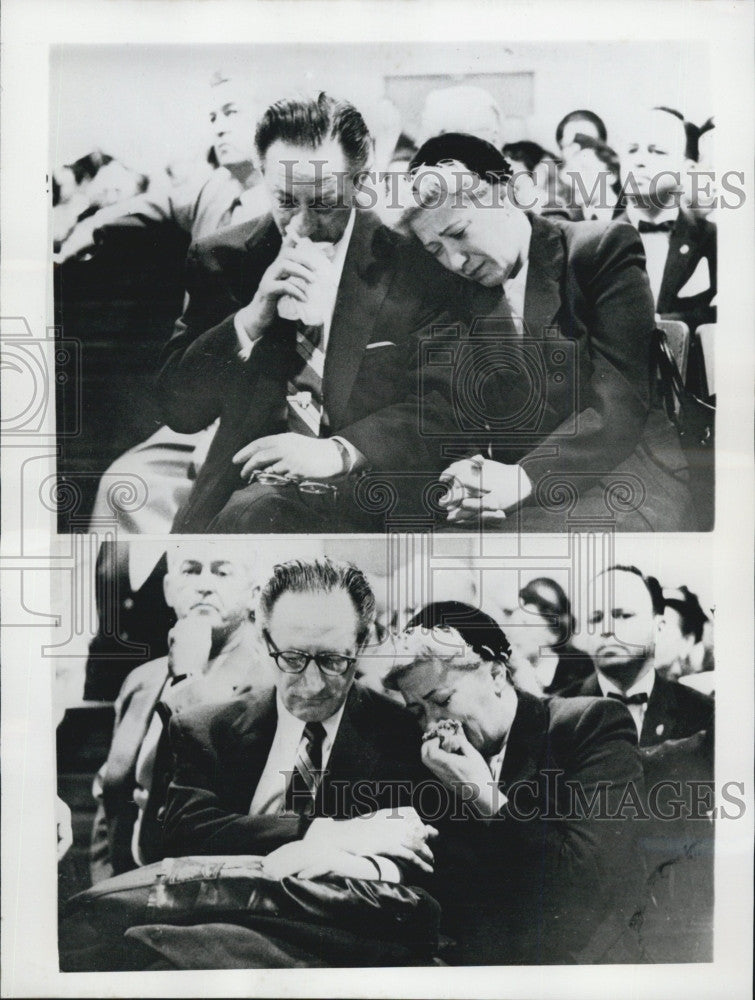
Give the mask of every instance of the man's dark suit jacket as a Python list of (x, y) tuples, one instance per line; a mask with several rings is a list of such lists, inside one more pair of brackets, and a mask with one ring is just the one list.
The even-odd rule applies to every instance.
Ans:
[[(168, 791), (164, 817), (164, 842), (167, 855), (267, 854), (286, 843), (303, 837), (309, 822), (292, 814), (249, 816), (250, 805), (271, 749), (277, 723), (275, 692), (267, 692), (221, 705), (184, 712), (171, 717), (169, 733), (175, 760), (174, 775)], [(350, 691), (328, 764), (315, 801), (315, 817), (350, 818), (411, 799), (411, 783), (421, 779), (420, 740), (415, 720), (402, 708), (375, 692), (354, 684)]]
[[(648, 702), (639, 743), (641, 747), (653, 746), (669, 740), (676, 740), (691, 736), (712, 726), (714, 715), (714, 704), (713, 699), (689, 687), (666, 679), (656, 672), (656, 677)], [(596, 675), (581, 684), (564, 692), (564, 696), (603, 696)]]
[[(592, 517), (610, 522), (621, 530), (694, 530), (696, 526), (688, 484), (688, 469), (675, 429), (651, 397), (651, 348), (655, 326), (654, 311), (641, 241), (635, 229), (627, 224), (554, 220), (533, 216), (524, 304), (524, 336), (511, 335), (510, 314), (503, 293), (476, 287), (467, 305), (471, 331), (467, 349), (477, 354), (478, 390), (468, 393), (470, 429), (487, 423), (492, 431), (492, 458), (505, 463), (520, 463), (534, 485), (530, 498), (500, 526), (505, 530), (565, 530), (570, 518)], [(457, 422), (464, 410), (456, 399)]]
[[(499, 785), (510, 799), (499, 815), (488, 821), (472, 818), (444, 822), (433, 848), (436, 854), (437, 895), (447, 922), (446, 931), (458, 944), (448, 959), (455, 964), (537, 964), (633, 960), (634, 942), (628, 923), (641, 898), (644, 869), (635, 848), (637, 825), (630, 819), (613, 819), (629, 786), (641, 804), (644, 794), (643, 775), (633, 722), (625, 706), (602, 699), (540, 699), (517, 691), (518, 707), (507, 741)], [(565, 782), (575, 783), (583, 802), (588, 804), (603, 783), (603, 802), (580, 808)]]
[[(699, 324), (716, 322), (716, 308), (711, 304), (717, 293), (717, 228), (715, 223), (702, 217), (696, 217), (681, 208), (669, 237), (669, 248), (655, 311), (664, 318), (681, 320), (686, 323), (693, 334)], [(680, 297), (679, 292), (683, 290), (702, 259), (707, 259), (711, 287), (694, 295)], [(628, 217), (624, 214), (619, 217), (622, 221), (628, 221)]]
[[(251, 300), (264, 273), (280, 251), (281, 237), (270, 215), (193, 244), (187, 259), (188, 304), (166, 349), (158, 387), (167, 424), (176, 431), (190, 433), (204, 428), (220, 416), (220, 426), (188, 501), (178, 513), (173, 526), (175, 532), (203, 532), (235, 491), (245, 486), (231, 460), (236, 451), (260, 437), (284, 431), (285, 396), (288, 377), (299, 365), (295, 348), (296, 324), (278, 319), (256, 344), (248, 361), (242, 363), (232, 317)], [(344, 437), (365, 456), (371, 470), (388, 473), (409, 469), (433, 477), (443, 469), (435, 442), (419, 433), (419, 342), (422, 331), (427, 333), (460, 282), (410, 242), (384, 227), (374, 215), (358, 210), (344, 265), (325, 357), (323, 396), (331, 433)], [(446, 425), (450, 399), (448, 385), (429, 369), (422, 377), (422, 419), (436, 430)]]

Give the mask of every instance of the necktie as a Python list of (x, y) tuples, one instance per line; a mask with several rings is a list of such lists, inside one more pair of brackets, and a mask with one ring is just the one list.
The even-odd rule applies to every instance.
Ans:
[(296, 349), (302, 365), (297, 375), (289, 382), (287, 402), (287, 422), (290, 431), (313, 437), (319, 437), (322, 429), (327, 423), (322, 404), (322, 384), (324, 365), (324, 352), (322, 348), (323, 325), (309, 326), (298, 324), (296, 339)]
[(623, 695), (617, 692), (608, 692), (608, 697), (619, 701), (628, 706), (631, 705), (642, 705), (648, 703), (648, 696), (646, 692), (639, 693), (629, 696)]
[(638, 220), (637, 227), (639, 233), (670, 233), (673, 229), (675, 224), (675, 220), (668, 220), (658, 223), (653, 223), (642, 220)]
[(301, 815), (311, 815), (314, 811), (315, 798), (322, 776), (322, 747), (325, 734), (325, 729), (321, 722), (311, 722), (306, 724), (299, 746), (290, 782), (286, 791), (285, 802), (286, 810)]

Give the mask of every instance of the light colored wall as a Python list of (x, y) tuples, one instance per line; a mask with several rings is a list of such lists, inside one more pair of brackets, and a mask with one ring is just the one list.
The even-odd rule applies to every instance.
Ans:
[(471, 73), (533, 72), (533, 111), (527, 122), (528, 137), (553, 148), (555, 124), (565, 113), (577, 107), (590, 107), (606, 120), (610, 138), (617, 142), (623, 125), (635, 110), (660, 103), (681, 109), (693, 120), (702, 121), (715, 112), (709, 99), (709, 71), (706, 48), (688, 43), (595, 43), (486, 45), (347, 45), (175, 46), (65, 46), (54, 51), (51, 64), (51, 165), (72, 161), (97, 146), (148, 172), (178, 157), (198, 155), (210, 145), (206, 125), (206, 82), (217, 67), (237, 67), (248, 74), (265, 103), (295, 89), (330, 89), (352, 99), (368, 118), (383, 95), (385, 76), (408, 74), (447, 74), (449, 84)]

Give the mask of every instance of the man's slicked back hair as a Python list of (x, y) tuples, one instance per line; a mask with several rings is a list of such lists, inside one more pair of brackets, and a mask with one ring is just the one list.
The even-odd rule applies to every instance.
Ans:
[(351, 168), (355, 172), (365, 169), (369, 161), (372, 148), (372, 140), (366, 124), (360, 112), (349, 102), (334, 98), (322, 92), (315, 98), (288, 98), (277, 101), (264, 112), (256, 128), (255, 143), (259, 158), (263, 162), (270, 146), (277, 141), (296, 146), (302, 146), (316, 150), (328, 139), (337, 139)]
[(274, 607), (279, 598), (286, 593), (331, 593), (345, 591), (351, 600), (357, 615), (357, 644), (361, 646), (368, 638), (375, 615), (375, 597), (363, 572), (353, 565), (324, 558), (310, 561), (294, 560), (275, 566), (272, 576), (263, 589), (259, 599), (259, 609), (262, 625), (267, 628)]

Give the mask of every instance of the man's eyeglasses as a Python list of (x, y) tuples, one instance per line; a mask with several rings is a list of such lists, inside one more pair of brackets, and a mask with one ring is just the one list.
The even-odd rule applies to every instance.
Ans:
[(317, 480), (299, 479), (290, 475), (268, 472), (261, 470), (254, 470), (250, 478), (250, 482), (255, 481), (264, 485), (287, 486), (296, 487), (300, 493), (311, 495), (329, 496), (335, 501), (338, 491), (337, 486)]
[(268, 647), (269, 654), (275, 661), (278, 668), (283, 672), (291, 674), (303, 673), (307, 668), (310, 662), (314, 661), (322, 673), (329, 676), (343, 676), (356, 662), (358, 658), (329, 652), (323, 652), (312, 654), (297, 650), (279, 650), (265, 628), (262, 633)]

